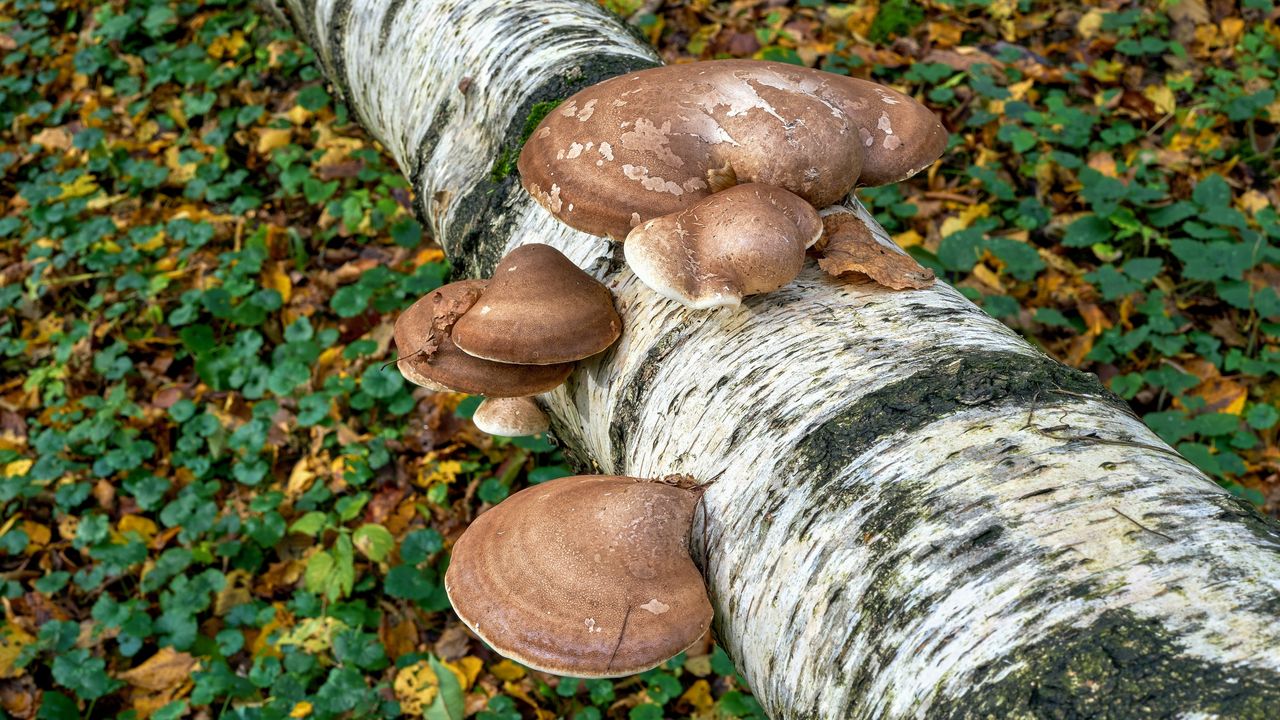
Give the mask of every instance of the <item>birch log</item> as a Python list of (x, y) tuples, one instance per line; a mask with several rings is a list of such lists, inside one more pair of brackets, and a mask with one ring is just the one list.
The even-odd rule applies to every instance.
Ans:
[[(289, 14), (360, 121), (387, 147), (413, 182), (421, 214), (462, 273), (485, 277), (503, 252), (526, 241), (551, 243), (612, 288), (627, 328), (619, 344), (574, 373), (566, 387), (544, 397), (560, 441), (590, 470), (638, 476), (686, 473), (711, 484), (693, 541), (716, 603), (716, 632), (772, 718), (1155, 717), (1280, 718), (1280, 528), (1225, 492), (1165, 445), (1095, 379), (1049, 359), (945, 285), (904, 293), (830, 279), (810, 266), (792, 286), (729, 310), (690, 313), (648, 291), (623, 267), (615, 247), (560, 225), (526, 196), (509, 170), (529, 120), (550, 102), (609, 76), (658, 64), (655, 53), (589, 0), (289, 0)], [(852, 197), (846, 206), (883, 232)]]

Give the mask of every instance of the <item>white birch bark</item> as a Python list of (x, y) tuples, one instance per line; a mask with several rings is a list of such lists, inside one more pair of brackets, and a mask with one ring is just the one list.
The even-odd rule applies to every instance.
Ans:
[[(288, 0), (289, 13), (362, 123), (390, 150), (412, 181), (424, 216), (458, 268), (483, 277), (506, 250), (526, 241), (551, 243), (612, 287), (627, 327), (619, 344), (577, 370), (565, 387), (544, 397), (560, 441), (590, 470), (639, 476), (685, 473), (710, 483), (694, 543), (716, 604), (716, 632), (773, 718), (1030, 717), (1280, 717), (1280, 528), (1226, 493), (1165, 445), (1094, 379), (1049, 360), (943, 283), (928, 290), (899, 292), (834, 280), (810, 266), (793, 285), (732, 310), (689, 312), (647, 290), (623, 267), (610, 244), (560, 225), (526, 196), (514, 178), (491, 175), (496, 159), (519, 148), (521, 130), (536, 102), (562, 98), (599, 79), (657, 63), (656, 56), (590, 0)], [(883, 232), (852, 198), (848, 207)]]

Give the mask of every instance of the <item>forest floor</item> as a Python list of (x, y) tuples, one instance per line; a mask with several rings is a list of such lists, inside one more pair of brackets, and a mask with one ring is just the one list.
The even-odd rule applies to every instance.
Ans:
[[(451, 615), (439, 581), (448, 548), (475, 514), (521, 487), (572, 472), (549, 441), (492, 439), (469, 424), (475, 398), (419, 391), (386, 366), (395, 313), (447, 279), (449, 267), (412, 215), (408, 183), (327, 89), (308, 48), (245, 1), (0, 0), (0, 504), (0, 707), (10, 718), (290, 718), (387, 717), (568, 718), (761, 717), (724, 652), (702, 644), (659, 669), (625, 680), (566, 681), (526, 670), (489, 652)], [(1073, 5), (995, 0), (816, 2), (607, 0), (672, 61), (740, 56), (786, 61), (888, 82), (927, 102), (953, 133), (952, 147), (936, 165), (909, 182), (859, 193), (899, 242), (982, 307), (1064, 362), (1096, 373), (1161, 435), (1225, 487), (1274, 513), (1280, 505), (1280, 161), (1280, 21), (1273, 0), (1174, 0)]]

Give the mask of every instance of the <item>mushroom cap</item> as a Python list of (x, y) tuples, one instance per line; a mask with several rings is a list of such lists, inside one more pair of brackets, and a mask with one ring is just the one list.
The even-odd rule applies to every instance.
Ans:
[(507, 254), (497, 266), (490, 282), (472, 308), (458, 320), (452, 331), (452, 339), (461, 350), (475, 357), (497, 362), (536, 365), (572, 362), (600, 353), (618, 338), (622, 324), (608, 289), (580, 269), (561, 253), (549, 245), (535, 243), (519, 246)]
[(689, 556), (688, 543), (697, 494), (672, 485), (617, 476), (578, 476), (558, 479), (525, 489), (478, 517), (455, 544), (444, 585), (456, 612), (471, 629), (498, 652), (537, 670), (574, 677), (616, 677), (652, 668), (694, 644), (709, 627), (712, 610), (701, 575)]
[(482, 431), (489, 434), (504, 437), (521, 437), (539, 434), (548, 430), (550, 426), (549, 419), (532, 398), (526, 397), (516, 398), (486, 398), (475, 411), (472, 418), (473, 423)]
[(458, 317), (469, 309), (485, 288), (487, 282), (479, 280), (465, 280), (446, 285), (429, 293), (400, 314), (395, 325), (396, 346), (401, 358), (397, 364), (405, 378), (415, 384), (437, 390), (444, 390), (497, 397), (521, 397), (549, 391), (563, 383), (574, 367), (571, 363), (535, 366), (528, 366), (491, 362), (470, 356), (457, 348), (450, 337), (450, 331)]
[(546, 116), (523, 147), (518, 164), (522, 183), (541, 205), (566, 224), (588, 233), (620, 239), (641, 222), (679, 210), (736, 182), (760, 182), (786, 188), (820, 209), (839, 201), (859, 182), (875, 185), (902, 180), (934, 162), (945, 149), (948, 135), (934, 114), (909, 96), (872, 82), (782, 63), (748, 60), (723, 60), (658, 67), (620, 76), (579, 91)]
[(803, 199), (781, 188), (754, 183), (735, 186), (714, 194), (681, 211), (647, 221), (630, 232), (623, 247), (628, 266), (647, 286), (664, 296), (698, 309), (740, 305), (743, 296), (773, 291), (790, 283), (802, 270), (806, 249), (822, 237), (823, 223), (816, 210)]

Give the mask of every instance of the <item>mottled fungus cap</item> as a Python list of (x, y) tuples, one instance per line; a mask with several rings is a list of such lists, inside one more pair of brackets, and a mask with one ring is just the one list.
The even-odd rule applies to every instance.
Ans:
[(744, 296), (773, 291), (790, 283), (802, 270), (806, 249), (822, 237), (823, 223), (816, 210), (798, 196), (777, 187), (756, 183), (739, 185), (707, 197), (682, 211), (647, 221), (630, 232), (623, 247), (628, 266), (647, 285), (659, 294), (698, 309), (739, 305)]
[(495, 362), (537, 365), (571, 362), (602, 352), (618, 338), (623, 326), (608, 289), (580, 269), (561, 253), (549, 245), (535, 243), (520, 246), (507, 254), (497, 266), (488, 286), (475, 303), (457, 322), (452, 331), (452, 338), (459, 348), (470, 355)]
[(504, 437), (524, 437), (546, 432), (550, 427), (549, 419), (532, 398), (526, 397), (516, 398), (487, 398), (481, 403), (473, 414), (472, 421), (479, 430), (492, 435)]
[(761, 182), (787, 189), (820, 209), (843, 199), (858, 182), (875, 185), (904, 180), (935, 161), (945, 149), (948, 135), (934, 114), (909, 96), (875, 83), (788, 64), (748, 60), (723, 60), (658, 67), (615, 77), (578, 92), (548, 114), (525, 143), (518, 164), (522, 184), (540, 204), (566, 224), (585, 232), (620, 239), (641, 222), (677, 211), (737, 183)]
[(573, 369), (572, 363), (532, 366), (497, 363), (473, 357), (459, 350), (451, 339), (450, 332), (458, 318), (470, 308), (485, 288), (486, 281), (466, 280), (441, 287), (418, 300), (397, 318), (395, 329), (396, 348), (400, 358), (397, 364), (405, 378), (415, 384), (437, 390), (444, 390), (497, 397), (521, 397), (549, 391), (562, 384)]
[(651, 669), (694, 644), (708, 628), (713, 614), (701, 575), (689, 556), (689, 535), (698, 495), (692, 491), (664, 483), (613, 476), (578, 476), (554, 480), (523, 490), (477, 518), (455, 544), (444, 584), (456, 612), (478, 636), (500, 653), (537, 670), (573, 677), (616, 677)]

